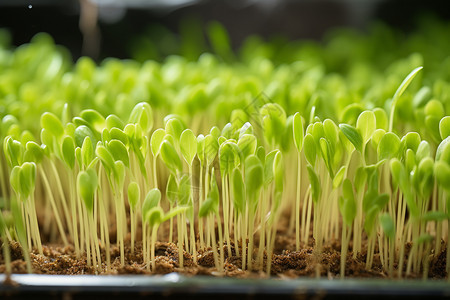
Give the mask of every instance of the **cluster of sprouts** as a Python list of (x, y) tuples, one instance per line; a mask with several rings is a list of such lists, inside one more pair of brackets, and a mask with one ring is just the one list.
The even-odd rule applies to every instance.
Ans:
[[(363, 79), (348, 86), (338, 74), (330, 74), (307, 59), (276, 66), (260, 55), (248, 64), (236, 65), (223, 63), (214, 55), (204, 54), (195, 62), (172, 56), (165, 63), (110, 60), (97, 67), (89, 58), (80, 58), (73, 71), (68, 71), (63, 52), (41, 35), (34, 43), (10, 52), (2, 50), (3, 56), (15, 56), (14, 62), (27, 61), (29, 81), (18, 85), (11, 73), (22, 65), (8, 66), (0, 54), (0, 64), (12, 78), (0, 75), (0, 96), (6, 111), (1, 113), (0, 181), (2, 202), (0, 228), (6, 271), (11, 273), (9, 243), (15, 240), (21, 245), (29, 272), (33, 272), (30, 253), (43, 254), (43, 237), (73, 248), (77, 258), (83, 259), (99, 274), (111, 271), (113, 242), (119, 250), (120, 265), (126, 265), (125, 247), (135, 251), (137, 243), (142, 243), (142, 258), (148, 271), (156, 272), (155, 246), (158, 241), (174, 243), (178, 246), (178, 266), (184, 268), (184, 253), (189, 253), (195, 264), (201, 252), (212, 251), (216, 270), (223, 273), (226, 257), (238, 256), (243, 270), (271, 273), (272, 260), (281, 222), (289, 227), (285, 233), (295, 236), (295, 251), (313, 245), (315, 255), (320, 258), (326, 246), (339, 239), (341, 245), (340, 276), (345, 277), (349, 250), (354, 259), (364, 253), (367, 270), (372, 269), (375, 254), (379, 256), (383, 270), (389, 277), (402, 277), (417, 274), (427, 275), (431, 261), (446, 251), (446, 273), (450, 271), (450, 248), (445, 249), (450, 228), (450, 119), (448, 112), (449, 83), (441, 81), (428, 86), (419, 54), (413, 54), (406, 62), (398, 63), (394, 78), (369, 77), (362, 62), (353, 66), (351, 78), (360, 73), (373, 80), (375, 88), (369, 89)], [(17, 113), (20, 101), (24, 102), (25, 117)], [(41, 102), (43, 113), (31, 113)], [(51, 47), (50, 58), (41, 60)], [(162, 232), (159, 228), (167, 223), (169, 229)], [(388, 87), (376, 92), (383, 82)], [(214, 123), (213, 110), (220, 120)], [(351, 103), (352, 98), (360, 98), (359, 102)], [(41, 95), (44, 87), (50, 90)]]

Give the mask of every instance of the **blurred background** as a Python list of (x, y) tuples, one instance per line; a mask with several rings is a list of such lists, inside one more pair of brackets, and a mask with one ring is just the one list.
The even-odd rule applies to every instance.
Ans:
[(5, 28), (10, 32), (11, 44), (17, 46), (28, 42), (36, 33), (47, 32), (53, 37), (56, 43), (67, 47), (75, 59), (82, 55), (88, 55), (95, 59), (100, 59), (111, 56), (120, 58), (137, 57), (136, 45), (147, 45), (147, 49), (151, 49), (152, 44), (164, 44), (165, 54), (171, 54), (171, 44), (175, 42), (164, 33), (171, 32), (174, 38), (187, 27), (203, 29), (211, 20), (216, 20), (223, 24), (230, 36), (231, 43), (235, 49), (250, 35), (257, 35), (267, 38), (280, 35), (292, 39), (322, 39), (330, 29), (340, 27), (350, 27), (363, 30), (375, 21), (380, 21), (404, 31), (413, 30), (419, 18), (425, 15), (443, 20), (450, 20), (450, 1), (444, 0), (264, 0), (73, 0), (0, 0), (0, 28)]

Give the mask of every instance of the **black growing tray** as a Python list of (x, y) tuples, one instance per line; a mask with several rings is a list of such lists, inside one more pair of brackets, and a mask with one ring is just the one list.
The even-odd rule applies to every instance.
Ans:
[[(376, 279), (293, 279), (251, 279), (221, 278), (201, 276), (188, 277), (174, 273), (161, 276), (131, 275), (112, 275), (108, 276), (80, 275), (69, 276), (65, 275), (11, 275), (13, 284), (0, 284), (0, 298), (55, 299), (135, 299), (139, 298), (158, 299), (264, 299), (278, 299), (282, 298), (293, 299), (414, 299), (422, 298), (437, 299), (450, 298), (450, 282), (442, 280), (398, 280)], [(1, 274), (0, 281), (4, 282), (6, 276)]]

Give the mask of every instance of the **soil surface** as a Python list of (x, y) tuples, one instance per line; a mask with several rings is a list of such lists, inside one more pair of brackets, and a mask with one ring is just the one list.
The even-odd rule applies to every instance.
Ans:
[[(225, 262), (223, 270), (217, 270), (214, 265), (214, 259), (212, 249), (200, 250), (197, 257), (197, 264), (194, 263), (193, 258), (189, 253), (184, 252), (184, 267), (180, 268), (178, 257), (178, 248), (176, 244), (165, 242), (157, 242), (155, 250), (156, 261), (154, 273), (150, 271), (142, 256), (142, 244), (139, 240), (136, 244), (134, 254), (127, 243), (125, 249), (125, 264), (121, 266), (120, 261), (119, 249), (115, 244), (111, 246), (111, 268), (107, 268), (104, 248), (102, 252), (102, 262), (101, 273), (87, 264), (86, 256), (77, 259), (72, 245), (65, 247), (49, 244), (43, 247), (43, 256), (34, 251), (31, 255), (33, 273), (40, 274), (79, 275), (84, 274), (164, 274), (178, 272), (185, 275), (202, 275), (256, 278), (267, 277), (267, 254), (264, 255), (263, 268), (257, 266), (256, 260), (258, 249), (254, 250), (253, 264), (255, 267), (253, 271), (243, 271), (241, 258), (235, 255), (235, 245), (231, 244), (233, 256), (227, 256), (227, 245), (223, 246)], [(311, 277), (326, 277), (330, 278), (339, 277), (340, 267), (340, 242), (337, 241), (329, 245), (325, 245), (321, 254), (316, 253), (312, 245), (303, 245), (300, 251), (295, 251), (295, 236), (280, 232), (277, 236), (274, 253), (272, 257), (271, 276), (282, 278)], [(362, 251), (354, 260), (350, 245), (345, 272), (345, 277), (360, 277), (382, 278), (390, 276), (383, 270), (378, 254), (375, 254), (373, 265), (370, 270), (366, 270), (366, 250), (364, 243)], [(431, 253), (428, 277), (434, 279), (445, 278), (446, 253), (445, 244), (443, 250), (438, 255)], [(20, 245), (14, 241), (11, 245), (12, 273), (26, 273), (27, 271)], [(4, 256), (0, 255), (0, 273), (5, 273)], [(423, 274), (412, 274), (407, 277), (422, 278)], [(408, 253), (404, 255), (406, 262)], [(242, 253), (241, 248), (238, 253)]]

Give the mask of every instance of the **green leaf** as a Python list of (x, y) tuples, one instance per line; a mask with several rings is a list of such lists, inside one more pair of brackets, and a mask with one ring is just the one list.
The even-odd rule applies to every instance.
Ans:
[(83, 201), (89, 213), (93, 213), (94, 200), (94, 196), (97, 188), (98, 182), (97, 175), (93, 169), (89, 169), (86, 171), (80, 171), (77, 178), (77, 187), (78, 193)]
[(236, 150), (237, 146), (235, 143), (231, 142), (225, 142), (220, 146), (219, 151), (219, 157), (220, 171), (223, 177), (224, 176), (230, 174), (235, 167), (239, 165), (240, 161), (239, 156)]
[(92, 143), (92, 148), (97, 142), (97, 140), (94, 135), (91, 129), (88, 127), (84, 125), (80, 125), (82, 126), (78, 126), (75, 130), (74, 136), (76, 145), (78, 147), (82, 147), (84, 141), (86, 137), (90, 137), (90, 139)]
[(237, 169), (237, 168), (233, 170), (231, 177), (231, 182), (233, 197), (233, 203), (237, 213), (239, 214), (243, 214), (245, 210), (245, 188), (243, 179), (242, 174), (239, 169)]
[(354, 183), (357, 193), (360, 193), (364, 188), (366, 184), (367, 178), (367, 172), (366, 172), (364, 167), (360, 167), (356, 170), (355, 179), (355, 183)]
[(98, 145), (96, 148), (95, 152), (96, 154), (100, 159), (102, 163), (106, 170), (113, 170), (115, 161), (114, 158), (111, 153), (106, 147), (102, 145)]
[(334, 178), (334, 172), (332, 166), (332, 161), (331, 154), (330, 145), (326, 139), (324, 138), (320, 138), (319, 144), (320, 146), (321, 153), (328, 171), (331, 178)]
[(374, 112), (370, 111), (363, 111), (359, 116), (357, 120), (356, 127), (359, 131), (361, 135), (363, 142), (363, 147), (372, 136), (373, 133), (376, 129), (376, 118)]
[(420, 194), (424, 197), (429, 197), (431, 194), (433, 189), (434, 183), (434, 176), (433, 178), (434, 170), (434, 162), (432, 158), (431, 157), (427, 157), (420, 161), (419, 164), (417, 171), (417, 175), (420, 181), (418, 186), (414, 185)]
[(104, 128), (101, 134), (101, 140), (103, 144), (105, 144), (111, 140), (111, 138), (110, 131), (106, 128)]
[(200, 218), (203, 218), (209, 215), (214, 212), (214, 202), (209, 198), (203, 202), (199, 210), (199, 212), (198, 214)]
[(20, 171), (20, 177), (21, 191), (24, 198), (28, 198), (32, 193), (34, 193), (35, 186), (36, 172), (36, 167), (35, 163), (31, 162), (26, 162), (22, 164)]
[(173, 145), (168, 141), (166, 139), (162, 142), (160, 150), (161, 158), (172, 173), (176, 175), (177, 171), (181, 172), (183, 168), (181, 160)]
[(408, 172), (412, 172), (416, 166), (416, 157), (414, 153), (411, 149), (407, 149), (405, 155), (405, 161), (404, 161), (406, 168)]
[(391, 132), (387, 132), (381, 139), (378, 145), (377, 154), (378, 152), (378, 158), (379, 160), (388, 159), (395, 157), (396, 157), (400, 148), (400, 141), (399, 137), (395, 134)]
[(377, 216), (379, 215), (380, 209), (380, 208), (376, 206), (369, 208), (369, 211), (367, 211), (366, 216), (364, 220), (364, 229), (369, 237), (371, 237), (374, 231), (375, 225), (376, 227)]
[(207, 30), (209, 40), (214, 51), (218, 55), (224, 59), (224, 60), (229, 61), (233, 58), (233, 52), (231, 48), (231, 42), (225, 27), (220, 23), (216, 21), (212, 21), (214, 22), (209, 23)]
[(34, 136), (30, 131), (26, 130), (25, 131), (24, 130), (20, 136), (20, 142), (24, 145), (26, 145), (26, 143), (31, 141), (35, 141), (35, 137)]
[(362, 152), (363, 142), (363, 140), (360, 134), (353, 126), (346, 124), (340, 124), (339, 127), (348, 140), (352, 143), (357, 151)]
[[(73, 169), (75, 165), (75, 148), (74, 139), (71, 137), (66, 135), (63, 139), (62, 147), (61, 151), (63, 158), (64, 162), (68, 165), (70, 169)], [(39, 149), (42, 149), (39, 147), (38, 145)]]
[(373, 111), (374, 115), (375, 113), (376, 123), (376, 128), (378, 129), (382, 129), (386, 131), (388, 128), (388, 118), (387, 114), (385, 110), (380, 108), (375, 108)]
[(80, 147), (76, 147), (75, 150), (75, 157), (78, 164), (79, 168), (81, 168), (83, 164), (82, 153), (81, 154), (81, 149)]
[(416, 152), (418, 148), (421, 141), (421, 139), (419, 133), (415, 132), (408, 132), (402, 139), (402, 141), (405, 141), (406, 147), (407, 149), (411, 149), (415, 152)]
[(45, 145), (46, 150), (47, 149), (46, 153), (55, 153), (55, 138), (49, 131), (44, 128), (41, 131), (40, 137), (43, 145)]
[(158, 206), (161, 199), (161, 193), (158, 188), (154, 188), (148, 192), (144, 200), (142, 207), (142, 216), (144, 220), (145, 222), (146, 220), (146, 216), (151, 209), (154, 208)]
[(227, 139), (227, 138), (223, 136), (220, 136), (217, 141), (218, 141), (219, 147), (228, 140)]
[(434, 167), (434, 174), (436, 179), (440, 186), (448, 192), (449, 194), (450, 190), (450, 165), (442, 161), (436, 161)]
[(273, 200), (274, 202), (274, 212), (280, 206), (281, 200), (281, 196), (283, 192), (284, 186), (284, 174), (285, 174), (283, 157), (281, 151), (278, 151), (275, 156), (273, 163), (274, 185), (274, 195), (275, 195)]
[(239, 134), (238, 138), (240, 139), (242, 136), (246, 134), (253, 135), (253, 126), (248, 122), (244, 123), (246, 124), (241, 125), (243, 126), (239, 129)]
[[(20, 175), (21, 167), (19, 166), (14, 166), (11, 171), (10, 174), (10, 178), (9, 178), (11, 186), (16, 193), (21, 196), (22, 196), (21, 182)], [(22, 200), (26, 200), (24, 199), (22, 198)]]
[(164, 221), (163, 222), (171, 219), (177, 215), (181, 213), (183, 213), (187, 211), (188, 209), (188, 207), (178, 206), (173, 208), (164, 216), (164, 217), (162, 221)]
[[(215, 176), (211, 176), (210, 185), (211, 187), (207, 196), (207, 198), (200, 208), (199, 213), (199, 217), (204, 217), (210, 214), (215, 213), (217, 214), (219, 211), (219, 192), (216, 181)], [(213, 167), (211, 174), (214, 174), (214, 169)]]
[(193, 161), (197, 152), (197, 139), (196, 137), (190, 129), (187, 129), (182, 132), (180, 139), (180, 150), (186, 162), (189, 166), (192, 166)]
[(358, 103), (353, 103), (346, 106), (341, 114), (341, 118), (340, 119), (343, 123), (354, 124), (356, 121), (358, 116), (362, 113), (364, 109), (362, 105)]
[(210, 134), (206, 136), (204, 141), (205, 143), (205, 154), (206, 162), (207, 166), (211, 165), (218, 153), (219, 149), (219, 145), (217, 139), (212, 135)]
[(311, 133), (314, 138), (317, 147), (321, 146), (320, 145), (320, 138), (325, 138), (325, 134), (324, 127), (322, 122), (314, 122), (316, 123), (312, 124)]
[(279, 104), (273, 103), (267, 103), (260, 109), (260, 113), (262, 120), (263, 130), (266, 141), (270, 144), (279, 144), (281, 140), (282, 135), (281, 134), (284, 130), (286, 123), (286, 114), (283, 108)]
[(398, 99), (403, 93), (420, 70), (421, 70), (424, 68), (421, 66), (414, 69), (414, 70), (410, 72), (400, 85), (393, 97), (393, 99)]
[(255, 203), (258, 199), (259, 192), (264, 182), (264, 169), (262, 163), (255, 155), (251, 155), (246, 158), (245, 163), (245, 173), (244, 178), (245, 176), (244, 182), (245, 180), (246, 194), (247, 198), (250, 202), (250, 207), (254, 207)]
[(414, 242), (418, 244), (431, 243), (436, 238), (431, 235), (426, 233), (421, 235), (414, 241)]
[(165, 130), (160, 128), (160, 129), (155, 130), (152, 135), (150, 140), (151, 150), (154, 157), (156, 157), (160, 152), (161, 145), (163, 141), (166, 134)]
[(383, 214), (379, 216), (379, 221), (382, 228), (385, 234), (388, 238), (392, 240), (395, 236), (395, 225), (393, 220), (391, 216), (387, 213), (383, 213)]
[(423, 86), (415, 95), (413, 99), (413, 107), (417, 109), (418, 108), (423, 107), (429, 100), (432, 94), (432, 92), (431, 88), (427, 86)]
[(250, 134), (245, 134), (241, 136), (240, 137), (237, 144), (241, 154), (242, 154), (242, 159), (244, 159), (250, 155), (255, 154), (257, 146), (257, 140), (255, 136)]
[(216, 126), (213, 126), (210, 131), (210, 135), (216, 140), (220, 137), (221, 133), (220, 129)]
[(286, 120), (285, 126), (283, 132), (280, 133), (281, 137), (277, 146), (284, 153), (288, 153), (293, 143), (293, 133), (292, 135), (293, 129), (293, 116), (289, 116)]
[(446, 116), (440, 120), (439, 125), (439, 129), (440, 135), (443, 140), (450, 136), (450, 116)]
[(427, 157), (431, 157), (431, 151), (430, 144), (426, 141), (421, 141), (418, 146), (417, 148), (416, 155), (417, 161), (420, 161)]
[(411, 191), (411, 186), (410, 182), (409, 177), (405, 168), (401, 162), (397, 159), (391, 159), (391, 173), (395, 182), (399, 184), (400, 188), (404, 195), (411, 215), (413, 217), (417, 217), (419, 214), (419, 208), (418, 208)]
[(114, 158), (115, 161), (119, 160), (123, 162), (126, 167), (129, 168), (130, 166), (128, 151), (125, 145), (119, 140), (111, 140), (107, 145), (107, 147), (110, 152)]
[(230, 123), (231, 123), (234, 130), (234, 131), (238, 131), (247, 121), (248, 120), (248, 116), (246, 112), (245, 112), (241, 109), (236, 109), (231, 112)]
[(371, 145), (372, 145), (374, 149), (378, 149), (378, 147), (382, 137), (386, 134), (386, 131), (383, 129), (377, 129), (373, 134), (371, 140)]
[(446, 138), (439, 144), (439, 145), (436, 151), (436, 161), (441, 160), (447, 161), (448, 164), (450, 164), (450, 161), (448, 160), (447, 159), (447, 154), (450, 150), (450, 136)]
[(338, 144), (338, 128), (334, 122), (330, 119), (327, 119), (323, 121), (323, 128), (325, 136), (325, 138), (328, 142), (330, 147), (331, 154), (334, 154), (335, 152), (336, 145)]
[(111, 128), (109, 132), (111, 140), (117, 140), (121, 141), (124, 145), (128, 145), (129, 144), (129, 140), (127, 134), (122, 130), (118, 128)]
[(7, 159), (10, 166), (13, 167), (21, 164), (22, 160), (23, 147), (21, 143), (18, 141), (13, 139), (13, 138), (9, 136), (5, 138), (4, 143), (4, 153)]
[(205, 162), (205, 138), (203, 134), (199, 134), (196, 139), (197, 139), (197, 156), (199, 160), (201, 165), (203, 165)]
[(255, 152), (255, 154), (260, 160), (264, 165), (265, 163), (265, 158), (266, 156), (264, 147), (260, 146), (258, 146)]
[(343, 185), (343, 194), (344, 195), (339, 198), (339, 207), (341, 214), (342, 214), (344, 223), (348, 226), (351, 226), (356, 216), (356, 203), (354, 198), (353, 189), (351, 182), (349, 179), (345, 179)]
[(41, 128), (48, 130), (49, 132), (57, 138), (61, 138), (64, 133), (64, 128), (60, 120), (54, 114), (49, 112), (45, 112), (41, 117), (40, 122)]
[(300, 114), (299, 112), (298, 112), (294, 114), (293, 123), (293, 135), (294, 143), (298, 151), (301, 152), (303, 145), (304, 132), (303, 125), (303, 119)]
[(266, 187), (273, 181), (274, 177), (273, 169), (274, 161), (275, 157), (279, 151), (280, 150), (273, 150), (267, 154), (264, 160), (264, 184)]
[(34, 141), (30, 141), (26, 143), (24, 157), (24, 161), (28, 161), (37, 163), (38, 164), (43, 160), (44, 156), (44, 151), (42, 147), (35, 142)]
[(145, 215), (145, 220), (149, 225), (150, 227), (159, 226), (162, 222), (164, 218), (164, 212), (161, 207), (152, 207)]
[(120, 161), (115, 161), (113, 167), (113, 173), (116, 184), (118, 188), (122, 189), (124, 185), (125, 177), (126, 173), (125, 166), (123, 162), (119, 160)]
[(435, 99), (429, 100), (425, 107), (425, 115), (427, 116), (431, 116), (435, 117), (439, 119), (444, 117), (445, 113), (445, 110), (443, 104), (439, 101)]
[(178, 204), (181, 205), (189, 205), (189, 203), (191, 192), (191, 182), (190, 178), (187, 174), (183, 174), (183, 175), (180, 179), (179, 185), (178, 188)]
[(347, 168), (346, 166), (342, 166), (336, 173), (334, 178), (333, 181), (333, 189), (335, 189), (339, 187), (342, 183), (344, 179), (344, 175), (346, 174)]
[(116, 128), (122, 130), (123, 130), (125, 125), (123, 121), (117, 116), (113, 114), (112, 114), (108, 116), (105, 121), (106, 123), (106, 128), (109, 130), (113, 129), (111, 128)]
[(306, 158), (310, 165), (311, 164), (314, 168), (316, 161), (316, 147), (314, 139), (312, 135), (308, 133), (308, 134), (305, 135), (303, 143), (304, 153)]
[(82, 164), (84, 168), (88, 168), (86, 167), (91, 163), (94, 158), (94, 150), (92, 145), (91, 140), (89, 136), (87, 136), (84, 140), (83, 144), (82, 145), (81, 150)]
[(178, 199), (178, 185), (175, 178), (172, 174), (170, 174), (167, 182), (166, 189), (166, 196), (171, 204), (174, 205)]
[(429, 211), (424, 214), (423, 213), (422, 220), (423, 220), (427, 222), (432, 221), (440, 222), (445, 220), (449, 220), (450, 218), (450, 217), (447, 213), (440, 211)]
[(389, 126), (389, 132), (392, 132), (393, 126), (393, 122), (394, 114), (397, 102), (400, 97), (420, 70), (424, 69), (423, 68), (422, 66), (416, 68), (407, 75), (396, 91), (392, 99), (391, 112), (390, 111)]
[(87, 110), (84, 110), (80, 113), (80, 117), (88, 123), (89, 125), (88, 127), (92, 128), (97, 131), (100, 132), (106, 127), (106, 121), (104, 117), (98, 112), (96, 110), (90, 109), (85, 109)]
[(136, 209), (137, 204), (139, 203), (140, 195), (140, 189), (138, 183), (134, 181), (133, 181), (129, 183), (127, 193), (128, 191), (128, 201), (133, 211), (137, 210)]
[(311, 191), (312, 197), (314, 202), (317, 203), (320, 197), (320, 192), (321, 192), (319, 180), (312, 166), (308, 165), (307, 167), (309, 180), (310, 180), (311, 187)]
[(440, 129), (439, 125), (440, 121), (440, 118), (435, 116), (426, 116), (425, 121), (425, 127), (427, 128), (428, 132), (434, 140), (434, 141), (438, 142), (440, 139)]
[(17, 126), (19, 123), (19, 122), (15, 116), (8, 114), (2, 118), (2, 120), (0, 126), (0, 136), (4, 136), (7, 135), (11, 127)]
[(171, 135), (174, 139), (174, 146), (177, 147), (180, 139), (180, 137), (185, 128), (184, 127), (183, 123), (177, 118), (173, 118), (169, 120), (168, 120), (165, 126), (165, 130), (166, 134)]
[(146, 102), (141, 102), (137, 104), (136, 104), (131, 113), (128, 122), (129, 123), (139, 124), (142, 129), (145, 133), (147, 133), (151, 131), (153, 127), (153, 114), (151, 106)]
[(223, 128), (221, 134), (225, 139), (229, 139), (233, 138), (233, 127), (231, 123), (227, 123)]

